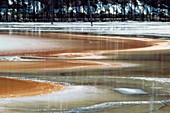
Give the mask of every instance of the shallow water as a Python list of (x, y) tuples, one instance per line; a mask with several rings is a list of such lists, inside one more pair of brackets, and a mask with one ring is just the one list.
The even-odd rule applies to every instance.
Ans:
[[(169, 113), (170, 97), (170, 65), (169, 48), (167, 48), (166, 51), (157, 52), (146, 54), (117, 54), (117, 57), (111, 54), (100, 57), (94, 58), (97, 56), (87, 57), (81, 60), (88, 60), (95, 61), (106, 63), (124, 64), (123, 67), (107, 67), (88, 69), (90, 68), (71, 69), (52, 71), (25, 72), (15, 72), (0, 72), (0, 77), (19, 78), (19, 79), (41, 81), (49, 81), (60, 84), (63, 84), (69, 87), (61, 91), (52, 93), (38, 96), (31, 97), (13, 98), (4, 98), (0, 99), (0, 112), (9, 113), (77, 113), (96, 113), (94, 112), (103, 113)], [(137, 33), (137, 35), (152, 35), (164, 37), (164, 36), (169, 37), (170, 35), (167, 29), (169, 28), (168, 24), (163, 23), (159, 25), (161, 23), (140, 23), (136, 24), (132, 22), (127, 23), (117, 23), (117, 27), (111, 28), (115, 23), (104, 23), (100, 29), (101, 23), (96, 23), (97, 27), (92, 29), (83, 24), (81, 27), (75, 27), (79, 24), (72, 24), (73, 29), (64, 27), (64, 31), (77, 32), (83, 27), (82, 32), (90, 32), (98, 33), (103, 30), (102, 34), (108, 34), (108, 29), (112, 28), (109, 32), (113, 33), (114, 35), (114, 31), (118, 31), (117, 33), (123, 34), (130, 30), (135, 30), (128, 34), (133, 35)], [(0, 60), (15, 61), (38, 61), (41, 59), (32, 59), (19, 57), (11, 57), (1, 57)], [(28, 30), (37, 30), (34, 28), (29, 28), (28, 25), (18, 25), (12, 24), (13, 28), (22, 27), (26, 28)], [(55, 26), (61, 27), (66, 26), (61, 23), (54, 26), (53, 30), (63, 32), (62, 29), (56, 30)], [(43, 24), (41, 27), (40, 31), (46, 29), (47, 25)], [(162, 31), (162, 27), (165, 27), (166, 29)], [(138, 25), (143, 27), (137, 28)], [(125, 26), (124, 28), (121, 26)]]
[[(49, 113), (54, 112), (61, 112), (65, 113), (76, 112), (80, 113), (83, 112), (113, 112), (119, 110), (125, 110), (126, 109), (130, 112), (137, 108), (134, 106), (141, 106), (136, 111), (136, 113), (150, 112), (155, 111), (161, 111), (160, 107), (167, 107), (165, 104), (169, 103), (170, 91), (170, 84), (169, 75), (163, 74), (165, 75), (159, 75), (156, 66), (149, 68), (151, 69), (143, 68), (141, 70), (140, 66), (136, 67), (126, 67), (122, 69), (105, 69), (87, 70), (89, 69), (82, 70), (76, 69), (64, 71), (51, 72), (31, 74), (10, 74), (10, 76), (7, 74), (1, 74), (1, 77), (12, 77), (16, 78), (34, 80), (45, 81), (49, 81), (69, 86), (69, 88), (62, 91), (44, 95), (32, 97), (12, 98), (5, 99), (1, 99), (0, 103), (1, 107), (1, 111), (10, 112), (8, 113), (19, 112), (23, 113), (32, 112), (45, 112)], [(155, 61), (134, 61), (133, 63), (137, 63), (147, 64), (144, 66), (155, 65), (159, 62)], [(119, 90), (114, 89), (122, 88), (126, 89), (126, 93), (123, 93)], [(166, 69), (169, 67), (169, 62), (165, 62), (164, 65), (167, 65)], [(112, 60), (107, 60), (101, 62), (115, 62)], [(140, 91), (147, 92), (140, 94)], [(147, 105), (144, 110), (143, 107), (144, 105)], [(134, 93), (137, 90), (138, 94)], [(122, 60), (118, 62), (123, 62)], [(165, 69), (161, 71), (166, 71)], [(138, 71), (138, 74), (135, 72)]]

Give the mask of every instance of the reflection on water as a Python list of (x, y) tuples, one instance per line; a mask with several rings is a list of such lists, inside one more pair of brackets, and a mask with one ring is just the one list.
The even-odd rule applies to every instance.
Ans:
[[(8, 113), (19, 112), (25, 113), (30, 112), (44, 112), (48, 113), (55, 112), (71, 113), (78, 112), (76, 113), (87, 112), (116, 112), (124, 112), (128, 109), (129, 112), (131, 112), (135, 109), (137, 109), (137, 113), (142, 113), (146, 112), (149, 113), (153, 111), (159, 111), (162, 107), (166, 107), (166, 104), (169, 103), (170, 89), (170, 85), (168, 75), (159, 75), (156, 64), (159, 62), (155, 61), (127, 61), (129, 62), (144, 65), (144, 63), (146, 68), (136, 67), (126, 67), (122, 69), (99, 69), (93, 70), (84, 69), (76, 69), (64, 71), (50, 72), (44, 73), (42, 76), (42, 73), (23, 74), (10, 74), (12, 75), (5, 74), (1, 74), (2, 77), (16, 77), (22, 79), (26, 79), (44, 81), (50, 81), (55, 83), (64, 84), (69, 86), (68, 88), (62, 91), (49, 94), (32, 97), (12, 98), (5, 99), (1, 99), (0, 103), (1, 107), (0, 106), (1, 111), (10, 112)], [(114, 62), (114, 60), (102, 60), (102, 62)], [(164, 62), (164, 66), (169, 66), (169, 62)], [(151, 65), (154, 65), (154, 67), (147, 68)], [(162, 71), (166, 71), (166, 68), (164, 67)], [(123, 90), (124, 94), (119, 90)], [(143, 94), (139, 94), (140, 91)], [(135, 72), (139, 71), (138, 74)], [(137, 91), (139, 93), (134, 93)], [(145, 71), (147, 71), (147, 75)], [(116, 111), (119, 109), (120, 111)]]
[[(5, 113), (74, 113), (81, 113), (85, 112), (90, 113), (96, 112), (101, 113), (160, 113), (169, 113), (170, 109), (169, 107), (170, 103), (170, 65), (169, 48), (164, 47), (168, 50), (165, 51), (142, 54), (135, 53), (131, 54), (114, 54), (99, 56), (92, 55), (79, 58), (80, 57), (76, 58), (80, 60), (85, 60), (96, 61), (108, 64), (113, 63), (120, 64), (124, 63), (122, 67), (110, 67), (106, 66), (101, 68), (95, 68), (91, 69), (87, 68), (76, 69), (71, 69), (52, 71), (46, 71), (46, 70), (34, 72), (16, 72), (10, 73), (0, 72), (0, 77), (12, 77), (26, 80), (43, 81), (50, 81), (58, 84), (62, 84), (68, 86), (67, 88), (62, 91), (52, 93), (48, 94), (31, 97), (13, 98), (0, 98), (0, 112)], [(81, 28), (83, 33), (89, 32), (105, 34), (121, 34), (123, 30), (126, 35), (141, 35), (139, 34), (148, 35), (152, 35), (157, 33), (157, 36), (162, 35), (157, 32), (161, 32), (163, 36), (169, 37), (169, 23), (162, 24), (162, 26), (166, 26), (167, 30), (161, 29), (159, 24), (153, 23), (151, 24), (147, 23), (137, 24), (132, 22), (130, 23), (120, 23), (114, 28), (112, 28), (115, 23), (109, 24), (106, 26), (100, 28), (99, 22), (95, 24), (98, 26), (93, 28), (87, 27), (83, 29), (74, 24), (74, 29), (72, 29), (73, 26), (68, 27), (68, 28), (61, 25), (56, 28), (57, 25), (50, 28), (48, 28), (49, 26), (42, 27), (41, 29), (29, 28), (29, 25), (25, 25), (25, 28), (29, 31), (33, 30), (35, 33), (36, 29), (40, 34), (42, 30), (46, 31), (53, 30), (62, 32), (66, 31), (75, 32), (80, 32)], [(18, 56), (10, 56), (6, 57), (0, 57), (0, 60), (5, 61), (22, 61), (26, 62), (35, 61), (35, 62), (40, 61), (51, 60), (48, 59)], [(14, 25), (14, 28), (20, 27), (22, 28), (23, 26)], [(62, 59), (57, 59), (53, 58), (53, 60), (60, 60)], [(158, 25), (160, 29), (156, 29)], [(109, 30), (108, 26), (111, 28)]]
[[(74, 112), (93, 112), (98, 111), (109, 110), (115, 108), (120, 108), (128, 106), (129, 107), (136, 105), (145, 105), (154, 104), (151, 107), (159, 105), (158, 108), (153, 108), (158, 110), (160, 106), (164, 106), (168, 102), (169, 102), (168, 98), (170, 95), (168, 91), (169, 89), (169, 84), (164, 84), (167, 83), (157, 81), (156, 79), (152, 81), (148, 81), (146, 77), (141, 77), (141, 79), (133, 79), (133, 77), (120, 77), (106, 76), (108, 75), (102, 76), (84, 76), (59, 76), (55, 77), (55, 76), (50, 77), (50, 76), (44, 78), (43, 76), (37, 76), (38, 79), (48, 79), (54, 82), (62, 82), (60, 81), (69, 82), (72, 84), (68, 89), (60, 92), (56, 92), (40, 96), (33, 97), (29, 97), (1, 99), (1, 109), (6, 110), (9, 112), (59, 112), (63, 111)], [(134, 94), (132, 95), (121, 93), (117, 91), (113, 90), (113, 88), (138, 88), (138, 90), (144, 90), (149, 94), (142, 95)], [(148, 107), (148, 109), (142, 109), (144, 110), (154, 109)], [(125, 90), (128, 92), (133, 92), (130, 90)], [(154, 83), (157, 86), (153, 86)], [(147, 80), (142, 80), (142, 78), (145, 79)]]

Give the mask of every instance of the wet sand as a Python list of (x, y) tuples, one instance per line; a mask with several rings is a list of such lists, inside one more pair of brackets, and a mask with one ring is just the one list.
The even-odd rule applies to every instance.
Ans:
[[(110, 64), (108, 64), (96, 61), (82, 60), (73, 60), (73, 59), (79, 58), (83, 58), (89, 56), (89, 58), (100, 56), (104, 54), (114, 54), (114, 52), (126, 52), (124, 53), (131, 52), (142, 51), (151, 52), (149, 48), (154, 48), (155, 46), (158, 48), (165, 45), (167, 46), (168, 41), (158, 41), (153, 39), (133, 38), (120, 37), (104, 36), (79, 35), (70, 34), (52, 33), (33, 34), (29, 34), (15, 33), (17, 34), (10, 35), (4, 34), (0, 35), (0, 56), (22, 56), (31, 58), (44, 59), (44, 61), (31, 61), (12, 61), (4, 60), (0, 61), (0, 72), (13, 72), (34, 71), (55, 70), (62, 69), (66, 69), (86, 67), (91, 67), (110, 66)], [(64, 86), (58, 85), (51, 83), (43, 83), (28, 81), (0, 78), (0, 97), (14, 97), (27, 96), (31, 96), (49, 93), (53, 91), (57, 91), (61, 90)], [(111, 66), (121, 66), (117, 64), (111, 64)], [(67, 58), (71, 58), (72, 60), (67, 60)], [(57, 60), (53, 59), (56, 58)], [(156, 50), (151, 50), (154, 51)]]

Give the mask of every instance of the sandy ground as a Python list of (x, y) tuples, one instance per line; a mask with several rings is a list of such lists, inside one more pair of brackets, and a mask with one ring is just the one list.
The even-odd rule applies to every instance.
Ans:
[[(153, 48), (157, 47), (158, 48), (164, 47), (169, 48), (169, 41), (158, 41), (153, 39), (133, 38), (118, 37), (106, 36), (77, 35), (71, 34), (52, 33), (32, 34), (16, 33), (12, 35), (4, 34), (0, 34), (0, 56), (20, 56), (29, 57), (30, 61), (16, 61), (0, 60), (0, 72), (17, 72), (27, 71), (48, 70), (53, 70), (78, 67), (77, 68), (87, 67), (108, 66), (121, 66), (117, 64), (108, 64), (100, 62), (86, 60), (87, 58), (92, 59), (100, 57), (103, 58), (102, 54), (112, 52), (110, 53), (119, 52), (125, 52), (129, 51), (133, 52), (142, 50), (143, 51), (148, 51), (152, 50), (155, 51)], [(48, 93), (55, 91), (61, 90), (64, 86), (58, 85), (51, 83), (42, 83), (30, 81), (26, 81), (13, 79), (8, 79), (0, 78), (0, 97), (10, 97), (31, 96), (38, 95)], [(31, 58), (48, 59), (43, 61), (31, 61)], [(85, 60), (73, 60), (77, 58), (84, 58)], [(71, 60), (63, 60), (67, 58), (73, 58)], [(54, 60), (54, 58), (60, 58), (60, 60)]]

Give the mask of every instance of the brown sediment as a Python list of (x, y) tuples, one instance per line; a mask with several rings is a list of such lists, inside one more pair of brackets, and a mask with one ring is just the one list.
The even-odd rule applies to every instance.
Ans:
[[(9, 48), (0, 48), (0, 56), (21, 56), (37, 58), (72, 58), (72, 59), (76, 58), (80, 58), (85, 56), (96, 55), (103, 55), (104, 53), (108, 53), (110, 52), (111, 54), (115, 52), (124, 52), (133, 50), (138, 49), (135, 51), (140, 51), (141, 48), (150, 47), (157, 45), (159, 43), (163, 43), (163, 41), (159, 41), (151, 39), (133, 38), (135, 37), (129, 38), (123, 37), (103, 36), (81, 35), (72, 34), (56, 33), (44, 33), (38, 34), (34, 33), (34, 34), (15, 33), (12, 35), (3, 34), (0, 38), (3, 38), (3, 40), (10, 39), (12, 39), (13, 43), (18, 43), (17, 47)], [(100, 63), (93, 61), (94, 62), (87, 60), (82, 61), (80, 60), (45, 60), (47, 61), (24, 62), (18, 61), (12, 62), (14, 61), (0, 61), (0, 71), (10, 71), (21, 71), (54, 70), (63, 68), (82, 67), (87, 66), (85, 67), (99, 66), (106, 65), (101, 63)], [(112, 64), (112, 66), (117, 66), (117, 64)]]
[(77, 61), (72, 61), (66, 60), (68, 61), (60, 60), (49, 60), (51, 61), (47, 61), (33, 62), (18, 62), (4, 61), (0, 61), (0, 71), (6, 71), (11, 72), (9, 71), (15, 72), (15, 71), (19, 72), (26, 71), (31, 71), (46, 70), (46, 71), (49, 70), (53, 70), (65, 68), (79, 67), (82, 66), (84, 67), (89, 66), (98, 66), (103, 65), (95, 62), (85, 61), (75, 60)]
[(31, 55), (46, 56), (50, 56), (50, 54), (55, 54), (72, 52), (93, 52), (103, 50), (120, 50), (138, 48), (139, 48), (151, 46), (154, 44), (152, 42), (141, 40), (137, 40), (133, 37), (130, 39), (123, 37), (100, 36), (82, 35), (67, 34), (61, 33), (52, 33), (32, 34), (23, 34), (17, 33), (14, 35), (1, 35), (2, 38), (4, 38), (2, 36), (6, 36), (3, 40), (13, 38), (13, 43), (20, 42), (21, 42), (22, 46), (15, 49), (15, 47), (11, 49), (13, 50), (7, 49), (1, 49), (0, 47), (0, 55)]
[(17, 97), (30, 96), (34, 96), (44, 94), (50, 93), (55, 91), (59, 91), (65, 88), (65, 86), (57, 84), (56, 84), (49, 82), (37, 82), (29, 80), (9, 79), (11, 78), (0, 78), (0, 98), (10, 98)]
[[(27, 62), (21, 61), (0, 61), (0, 72), (15, 72), (30, 71), (53, 70), (69, 68), (70, 69), (76, 67), (80, 67), (115, 66), (120, 66), (119, 64), (115, 64), (105, 63), (95, 61), (83, 60), (53, 60), (49, 58), (73, 58), (95, 55), (97, 56), (101, 51), (102, 54), (108, 52), (108, 51), (112, 53), (116, 51), (117, 52), (121, 51), (125, 52), (133, 49), (138, 49), (137, 52), (141, 48), (150, 47), (154, 46), (158, 43), (164, 42), (160, 41), (149, 40), (134, 38), (129, 39), (124, 37), (99, 36), (83, 35), (66, 34), (60, 33), (50, 33), (32, 34), (16, 33), (13, 35), (2, 34), (0, 38), (4, 40), (8, 39), (12, 39), (13, 43), (18, 43), (17, 47), (7, 48), (0, 48), (0, 56), (23, 56), (31, 58), (43, 58), (51, 60), (37, 61), (25, 61)], [(65, 87), (64, 86), (55, 84), (48, 82), (39, 82), (23, 80), (0, 78), (0, 98), (14, 97), (31, 96), (39, 95), (61, 90)], [(5, 36), (5, 38), (2, 37)]]

